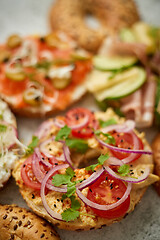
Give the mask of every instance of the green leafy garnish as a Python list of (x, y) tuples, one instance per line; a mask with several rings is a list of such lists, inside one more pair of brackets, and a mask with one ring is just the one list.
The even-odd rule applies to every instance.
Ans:
[(60, 129), (60, 130), (56, 136), (55, 140), (57, 141), (67, 139), (71, 132), (71, 130), (66, 124), (64, 127)]
[(79, 217), (80, 216), (80, 212), (71, 208), (69, 210), (69, 208), (65, 210), (61, 215), (62, 215), (62, 219), (66, 221), (66, 222), (73, 221)]
[(0, 124), (0, 132), (6, 132), (7, 128), (7, 126), (2, 124)]
[(71, 208), (75, 210), (79, 210), (81, 206), (80, 202), (74, 197), (76, 196), (72, 196), (70, 197), (71, 201)]
[(65, 142), (67, 146), (76, 150), (77, 152), (84, 153), (86, 152), (88, 148), (88, 144), (83, 140), (79, 139), (71, 139), (67, 138)]
[(37, 147), (39, 140), (40, 139), (36, 136), (34, 136), (32, 137), (32, 141), (28, 146), (26, 152), (26, 154), (32, 154), (34, 152), (34, 148)]
[(101, 134), (106, 137), (108, 138), (105, 140), (106, 143), (115, 145), (116, 142), (114, 137), (110, 134), (108, 133), (104, 133), (99, 130), (95, 131), (96, 136), (97, 135), (101, 135)]
[(109, 155), (107, 154), (103, 155), (99, 155), (101, 156), (98, 158), (98, 163), (93, 165), (91, 165), (85, 168), (87, 171), (94, 171), (95, 168), (100, 165), (103, 165), (105, 161), (109, 158)]
[(121, 108), (116, 107), (118, 108), (114, 108), (115, 113), (121, 117), (124, 117), (125, 116), (121, 110), (119, 109)]
[(113, 118), (110, 119), (106, 121), (102, 121), (104, 120), (99, 119), (99, 123), (102, 128), (107, 127), (107, 126), (117, 124), (117, 121)]
[(125, 164), (124, 164), (120, 166), (118, 170), (118, 173), (122, 176), (127, 176), (129, 174), (130, 170), (129, 169), (129, 165)]
[(61, 174), (56, 174), (53, 178), (52, 183), (55, 184), (53, 185), (57, 187), (64, 184), (68, 184), (70, 181), (71, 177), (69, 175)]
[(41, 61), (43, 62), (38, 62), (35, 66), (36, 68), (41, 69), (49, 70), (50, 66), (51, 68), (52, 62), (46, 61)]

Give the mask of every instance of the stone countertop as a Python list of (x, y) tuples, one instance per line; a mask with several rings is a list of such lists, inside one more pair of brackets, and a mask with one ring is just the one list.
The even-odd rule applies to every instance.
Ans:
[[(160, 199), (152, 187), (150, 187), (145, 194), (143, 198), (134, 211), (119, 223), (114, 224), (109, 227), (105, 227), (101, 229), (84, 232), (74, 232), (62, 230), (58, 230), (62, 240), (83, 240), (81, 239), (90, 240), (96, 240), (100, 238), (103, 240), (114, 240), (118, 239), (125, 240), (160, 240)], [(19, 33), (23, 35), (39, 33), (44, 34), (50, 30), (47, 23), (49, 5), (50, 7), (52, 0), (4, 0), (0, 0), (0, 42), (3, 42), (10, 33)], [(137, 4), (140, 10), (142, 18), (149, 23), (158, 25), (160, 21), (160, 0), (137, 0)], [(19, 206), (26, 207), (26, 204), (19, 193), (18, 189), (12, 177), (3, 190), (0, 191), (0, 203), (5, 204), (18, 204)], [(35, 120), (22, 118), (18, 118), (18, 126), (20, 138), (24, 140), (27, 143), (36, 128), (43, 120)], [(97, 110), (93, 99), (91, 96), (87, 96), (77, 105), (86, 106), (93, 110)], [(150, 143), (151, 142), (157, 130), (153, 128), (145, 132)]]

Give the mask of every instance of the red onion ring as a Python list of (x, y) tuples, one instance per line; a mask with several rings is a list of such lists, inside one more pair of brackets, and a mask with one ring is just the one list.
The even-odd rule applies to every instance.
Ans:
[(45, 121), (39, 126), (39, 127), (35, 133), (34, 135), (38, 137), (40, 139), (44, 137), (49, 133), (52, 126), (54, 126), (54, 124), (52, 120), (50, 119)]
[(87, 187), (92, 184), (101, 176), (104, 171), (103, 167), (100, 167), (100, 168), (96, 170), (97, 171), (93, 173), (89, 178), (85, 180), (81, 183), (77, 184), (76, 187), (80, 190), (81, 190)]
[(108, 166), (104, 164), (103, 166), (104, 166), (106, 172), (110, 175), (117, 179), (118, 179), (122, 180), (126, 182), (137, 183), (144, 181), (148, 176), (150, 172), (149, 166), (148, 168), (147, 166), (143, 174), (137, 178), (128, 177), (126, 176), (122, 176), (116, 173)]
[(113, 209), (117, 207), (126, 200), (128, 196), (130, 193), (132, 185), (131, 183), (128, 183), (127, 188), (122, 198), (116, 202), (112, 204), (108, 205), (101, 205), (93, 202), (83, 195), (81, 191), (77, 188), (76, 187), (76, 192), (79, 198), (88, 206), (92, 208), (95, 208), (96, 209), (105, 211)]
[(55, 136), (52, 137), (42, 142), (39, 147), (41, 152), (46, 156), (49, 158), (52, 158), (54, 156), (52, 155), (50, 153), (49, 154), (45, 147), (46, 145), (55, 140)]
[[(84, 120), (78, 124), (69, 126), (69, 128), (73, 129), (71, 130), (76, 129), (80, 129), (84, 127), (88, 124), (89, 120), (89, 116), (88, 115), (84, 115), (86, 116), (82, 119)], [(59, 120), (55, 118), (55, 122), (54, 120), (55, 126), (56, 126), (60, 128), (64, 127), (66, 124), (63, 120)]]
[(72, 169), (76, 169), (73, 167), (72, 159), (71, 161), (70, 155), (70, 151), (68, 147), (69, 146), (64, 145), (66, 144), (64, 142), (63, 147), (64, 157), (66, 162), (67, 162)]
[[(40, 169), (39, 159), (35, 152), (33, 155), (32, 160), (32, 169), (34, 174), (38, 181), (38, 182), (42, 183), (43, 180), (45, 176), (45, 173), (41, 171), (43, 170)], [(46, 186), (49, 190), (65, 193), (67, 192), (67, 188), (66, 185), (61, 187), (56, 187), (53, 185), (51, 180), (49, 178), (46, 184)], [(61, 165), (52, 167), (50, 170), (51, 172), (51, 170), (56, 168), (62, 165), (61, 163)]]
[(118, 158), (110, 156), (108, 160), (107, 158), (107, 164), (109, 165), (120, 166), (124, 164), (123, 161), (118, 159)]
[(35, 148), (34, 152), (35, 152), (40, 162), (47, 167), (50, 168), (52, 167), (52, 164), (51, 164), (47, 161), (44, 159), (42, 159), (42, 156), (38, 148)]
[(103, 133), (107, 133), (112, 131), (121, 132), (129, 132), (135, 128), (135, 121), (131, 120), (127, 120), (125, 123), (121, 124), (117, 124), (111, 125), (101, 129), (99, 130), (102, 131)]
[(40, 194), (42, 201), (44, 207), (48, 214), (53, 218), (58, 220), (63, 221), (62, 218), (61, 214), (55, 212), (48, 206), (45, 196), (45, 189), (47, 182), (49, 179), (55, 172), (64, 168), (68, 168), (70, 166), (67, 164), (64, 164), (57, 166), (51, 169), (45, 176), (42, 182), (41, 187)]

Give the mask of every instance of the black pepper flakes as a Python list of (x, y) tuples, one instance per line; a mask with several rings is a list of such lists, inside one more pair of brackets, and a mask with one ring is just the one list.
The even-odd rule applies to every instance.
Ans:
[(110, 187), (111, 191), (113, 188), (113, 184), (111, 182)]
[(142, 169), (141, 171), (142, 175), (144, 172)]
[(33, 195), (32, 193), (32, 199), (36, 198), (35, 197), (34, 193)]
[(60, 199), (57, 199), (58, 202), (60, 202)]
[(108, 180), (108, 177), (106, 177), (106, 180)]
[(58, 165), (58, 163), (55, 163), (55, 165)]
[(117, 200), (120, 200), (122, 198), (118, 197), (117, 196)]
[(93, 190), (89, 189), (90, 192), (93, 192), (91, 191)]

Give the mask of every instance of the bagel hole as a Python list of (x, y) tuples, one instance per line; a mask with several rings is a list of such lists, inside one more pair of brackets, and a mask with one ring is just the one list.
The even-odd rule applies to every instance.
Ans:
[(95, 29), (95, 30), (101, 27), (101, 25), (98, 19), (90, 13), (87, 13), (84, 18), (86, 25), (91, 29)]

